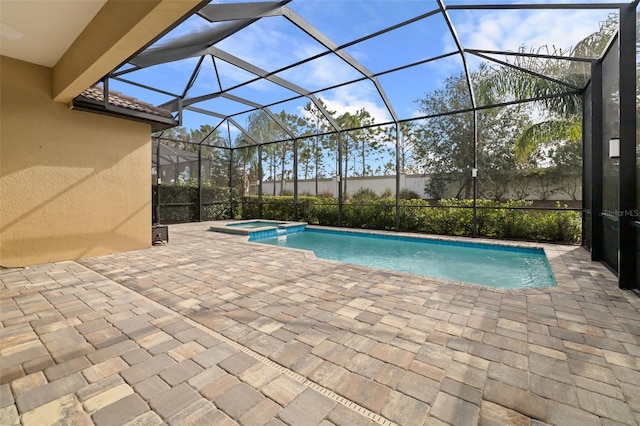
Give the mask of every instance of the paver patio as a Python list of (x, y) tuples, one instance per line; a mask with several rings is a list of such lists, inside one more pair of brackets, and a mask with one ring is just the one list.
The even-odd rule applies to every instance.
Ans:
[(637, 293), (618, 289), (613, 275), (602, 265), (590, 262), (588, 252), (579, 247), (544, 245), (560, 285), (554, 289), (500, 290), (314, 259), (307, 253), (245, 242), (246, 237), (209, 232), (207, 222), (170, 226), (171, 244), (134, 252), (0, 271), (0, 425), (96, 424), (101, 425), (209, 424), (276, 425), (363, 425), (367, 424), (432, 425), (640, 425), (640, 299)]

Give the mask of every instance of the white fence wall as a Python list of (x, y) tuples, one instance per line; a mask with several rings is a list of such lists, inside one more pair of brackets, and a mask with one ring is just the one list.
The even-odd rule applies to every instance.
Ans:
[[(374, 176), (370, 177), (351, 177), (347, 178), (347, 193), (352, 194), (356, 192), (361, 188), (368, 188), (374, 191), (379, 195), (385, 191), (390, 190), (395, 196), (395, 186), (396, 188), (395, 176)], [(400, 174), (400, 188), (410, 190), (420, 195), (424, 199), (430, 199), (434, 197), (424, 191), (425, 181), (429, 178), (422, 175), (414, 175)], [(262, 181), (262, 191), (264, 195), (281, 195), (281, 187), (286, 191), (293, 192), (294, 184), (292, 180), (285, 180), (283, 184), (281, 181)], [(318, 179), (318, 194), (329, 193), (336, 197), (338, 193), (338, 182), (336, 177), (329, 178)], [(298, 193), (316, 195), (316, 181), (312, 179), (303, 180), (301, 178), (298, 182)], [(560, 191), (551, 195), (548, 199), (561, 201), (570, 200), (571, 198), (567, 193)], [(452, 198), (456, 195), (454, 190), (450, 188), (445, 195), (445, 198)], [(258, 188), (255, 184), (250, 186), (249, 194), (258, 194)], [(527, 200), (539, 200), (532, 190)], [(506, 199), (515, 199), (518, 197), (514, 194), (507, 194)], [(530, 187), (535, 187), (536, 183), (532, 180)]]

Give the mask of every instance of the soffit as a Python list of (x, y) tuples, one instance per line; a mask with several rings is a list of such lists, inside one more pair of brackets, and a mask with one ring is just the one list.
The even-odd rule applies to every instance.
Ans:
[(2, 22), (0, 32), (0, 55), (6, 56), (47, 67), (53, 67), (103, 6), (107, 0), (60, 1), (56, 0), (39, 1), (32, 0), (0, 0), (0, 21)]

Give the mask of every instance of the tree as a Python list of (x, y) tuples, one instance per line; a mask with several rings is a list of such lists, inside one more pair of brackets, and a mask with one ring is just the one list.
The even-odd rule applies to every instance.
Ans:
[[(521, 159), (539, 146), (553, 140), (580, 140), (581, 134), (582, 100), (580, 94), (543, 98), (547, 96), (553, 96), (570, 89), (548, 79), (506, 67), (495, 68), (494, 79), (484, 79), (481, 92), (488, 102), (512, 96), (522, 99), (538, 99), (534, 101), (546, 114), (545, 119), (533, 124), (522, 132), (517, 144), (518, 155)], [(544, 58), (529, 56), (516, 56), (512, 63), (517, 67), (559, 80), (577, 87), (583, 87), (590, 72), (590, 64), (568, 60), (549, 60)], [(550, 49), (546, 46), (530, 49), (532, 53), (581, 58), (598, 58), (618, 28), (618, 14), (611, 14), (600, 26), (599, 30), (580, 41), (573, 48), (563, 49), (554, 47)], [(525, 53), (527, 48), (521, 47), (520, 52)]]
[[(400, 173), (412, 172), (416, 170), (412, 159), (412, 154), (420, 137), (420, 131), (418, 126), (413, 122), (403, 122), (398, 125), (400, 133), (400, 138), (398, 142), (396, 135), (396, 126), (389, 126), (386, 130), (384, 137), (384, 141), (387, 145), (387, 151), (393, 160), (396, 156), (396, 143), (398, 143), (398, 164)], [(384, 166), (384, 174), (396, 174), (396, 166), (394, 161), (389, 161)]]
[[(282, 139), (282, 130), (272, 118), (265, 112), (261, 110), (250, 112), (247, 122), (247, 131), (257, 143), (263, 145), (263, 161), (266, 160), (268, 173), (266, 179), (275, 181), (277, 179), (278, 171), (281, 161), (281, 153), (276, 144), (270, 142)], [(274, 183), (273, 190), (273, 195), (276, 196), (276, 187)]]
[(258, 147), (249, 139), (244, 134), (240, 134), (236, 137), (234, 155), (234, 159), (240, 163), (242, 180), (242, 195), (249, 195), (250, 183), (261, 179), (261, 169), (258, 163), (257, 155)]
[[(347, 194), (347, 180), (350, 170), (354, 176), (365, 176), (374, 174), (369, 161), (372, 154), (377, 153), (382, 142), (379, 128), (370, 127), (376, 122), (369, 112), (363, 108), (352, 114), (347, 112), (339, 116), (336, 120), (338, 124), (342, 129), (347, 129), (340, 135), (341, 147), (341, 153), (343, 166), (342, 174), (343, 192)], [(330, 139), (337, 144), (338, 134), (333, 134)]]
[[(470, 169), (473, 156), (473, 118), (470, 113), (462, 113), (442, 116), (425, 120), (420, 126), (421, 142), (415, 149), (415, 158), (423, 167), (428, 177), (425, 184), (425, 191), (435, 198), (442, 198), (448, 186), (456, 181), (461, 191), (466, 187), (466, 175), (471, 175)], [(426, 115), (438, 114), (443, 111), (457, 111), (466, 109), (470, 107), (470, 99), (465, 77), (463, 73), (446, 79), (442, 89), (437, 89), (417, 101), (420, 111)]]
[[(247, 131), (256, 142), (262, 146), (263, 158), (267, 163), (267, 180), (280, 181), (280, 194), (284, 191), (285, 180), (292, 177), (293, 169), (294, 143), (293, 138), (304, 133), (306, 121), (296, 114), (290, 114), (283, 111), (277, 114), (277, 121), (264, 111), (260, 110), (249, 114), (247, 126)], [(273, 195), (276, 195), (276, 184), (273, 188)]]
[[(199, 152), (199, 145), (206, 146), (227, 146), (228, 142), (222, 138), (218, 130), (207, 124), (203, 124), (197, 129), (187, 129), (183, 127), (176, 127), (165, 130), (154, 135), (159, 137), (164, 145), (174, 147), (184, 151), (196, 154)], [(179, 158), (176, 158), (177, 163), (173, 166), (175, 170), (176, 174), (173, 181), (182, 183), (197, 184), (197, 157), (190, 156), (187, 162)], [(220, 166), (217, 156), (211, 151), (204, 154), (201, 160), (201, 171), (203, 182), (212, 177), (206, 174), (217, 173), (217, 170)], [(224, 169), (228, 171), (228, 162)]]
[[(279, 150), (281, 170), (280, 171), (280, 193), (282, 194), (284, 190), (284, 182), (285, 178), (292, 177), (293, 170), (292, 163), (294, 155), (298, 155), (294, 151), (294, 144), (292, 139), (287, 139), (276, 144), (276, 149)], [(278, 115), (281, 124), (289, 130), (294, 135), (301, 135), (306, 123), (305, 120), (295, 114), (291, 114), (281, 111)], [(290, 135), (282, 130), (280, 131), (284, 138), (290, 138)], [(286, 168), (291, 165), (291, 169)]]
[(302, 179), (309, 179), (313, 174), (315, 169), (313, 163), (313, 147), (312, 140), (308, 139), (304, 139), (299, 142), (298, 147), (298, 151), (299, 171), (302, 175)]
[(559, 146), (550, 152), (552, 160), (558, 180), (557, 184), (558, 190), (563, 191), (573, 200), (577, 200), (581, 195), (582, 155), (582, 144), (577, 140), (573, 140)]
[[(332, 130), (322, 112), (317, 108), (315, 104), (309, 102), (304, 106), (306, 125), (309, 134), (315, 135), (310, 142), (303, 143), (303, 151), (300, 158), (304, 161), (305, 179), (309, 170), (314, 173), (315, 185), (315, 195), (318, 196), (318, 178), (322, 175), (324, 170), (323, 155), (323, 150), (327, 149), (331, 152), (333, 147), (331, 138), (326, 135), (320, 135), (318, 134)], [(320, 104), (326, 109), (329, 114), (334, 115), (336, 111), (328, 111), (325, 106), (323, 100), (319, 99)]]
[(478, 167), (479, 171), (478, 188), (480, 197), (498, 200), (504, 200), (513, 188), (513, 183), (519, 179), (518, 173), (524, 169), (528, 169), (531, 164), (518, 164), (514, 147), (514, 142), (521, 128), (530, 124), (528, 107), (524, 105), (516, 105), (512, 106), (478, 111), (478, 124), (483, 127), (479, 130), (478, 147)]
[[(573, 198), (578, 196), (579, 188), (574, 184), (581, 174), (580, 146), (582, 139), (582, 98), (579, 93), (557, 97), (552, 96), (571, 90), (553, 81), (530, 74), (503, 67), (493, 72), (493, 78), (484, 80), (482, 93), (488, 101), (494, 102), (514, 96), (520, 99), (534, 99), (542, 119), (525, 128), (516, 140), (516, 156), (520, 163), (525, 163), (546, 150), (551, 161), (550, 168), (544, 175), (546, 179), (554, 176), (558, 179), (557, 183)], [(538, 57), (516, 56), (512, 65), (567, 83), (576, 87), (583, 87), (586, 83), (590, 70), (590, 64), (576, 61), (548, 60)], [(532, 53), (549, 53), (555, 56), (563, 56), (579, 58), (598, 58), (618, 28), (618, 14), (611, 14), (600, 26), (599, 30), (577, 43), (575, 47), (567, 50), (553, 48), (550, 53), (547, 47), (532, 49)], [(552, 191), (541, 190), (545, 197)], [(526, 52), (524, 46), (520, 52)], [(543, 186), (548, 186), (546, 180)]]
[[(474, 155), (474, 137), (473, 112), (464, 112), (444, 115), (424, 120), (419, 128), (421, 142), (415, 145), (414, 160), (423, 166), (428, 178), (425, 184), (425, 190), (435, 198), (442, 198), (448, 188), (453, 188), (456, 198), (471, 198), (473, 186), (471, 174)], [(476, 148), (480, 181), (493, 198), (502, 197), (507, 191), (507, 186), (510, 179), (507, 171), (515, 168), (514, 141), (521, 127), (530, 123), (526, 106), (515, 106), (507, 108), (493, 108), (478, 112), (477, 117), (478, 136)], [(470, 108), (470, 98), (465, 74), (461, 73), (446, 79), (442, 89), (437, 89), (417, 101), (423, 114), (433, 115), (446, 111), (458, 111)], [(484, 79), (492, 79), (492, 70), (484, 65), (470, 76), (477, 92), (481, 89)]]

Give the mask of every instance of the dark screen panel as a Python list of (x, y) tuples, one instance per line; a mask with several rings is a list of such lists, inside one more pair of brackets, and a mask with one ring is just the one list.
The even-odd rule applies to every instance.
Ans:
[(592, 150), (593, 136), (591, 131), (593, 118), (592, 115), (592, 85), (589, 84), (583, 96), (584, 113), (583, 126), (583, 163), (586, 167), (583, 167), (583, 241), (584, 245), (590, 249), (592, 248), (592, 176), (593, 176), (591, 164), (592, 164)]
[(619, 186), (619, 158), (610, 158), (609, 141), (614, 138), (619, 138), (620, 120), (619, 93), (619, 48), (618, 39), (604, 58), (602, 66), (603, 137), (601, 142), (603, 146), (603, 159), (603, 211), (604, 215), (603, 234), (603, 258), (614, 270), (618, 270), (618, 230)]

